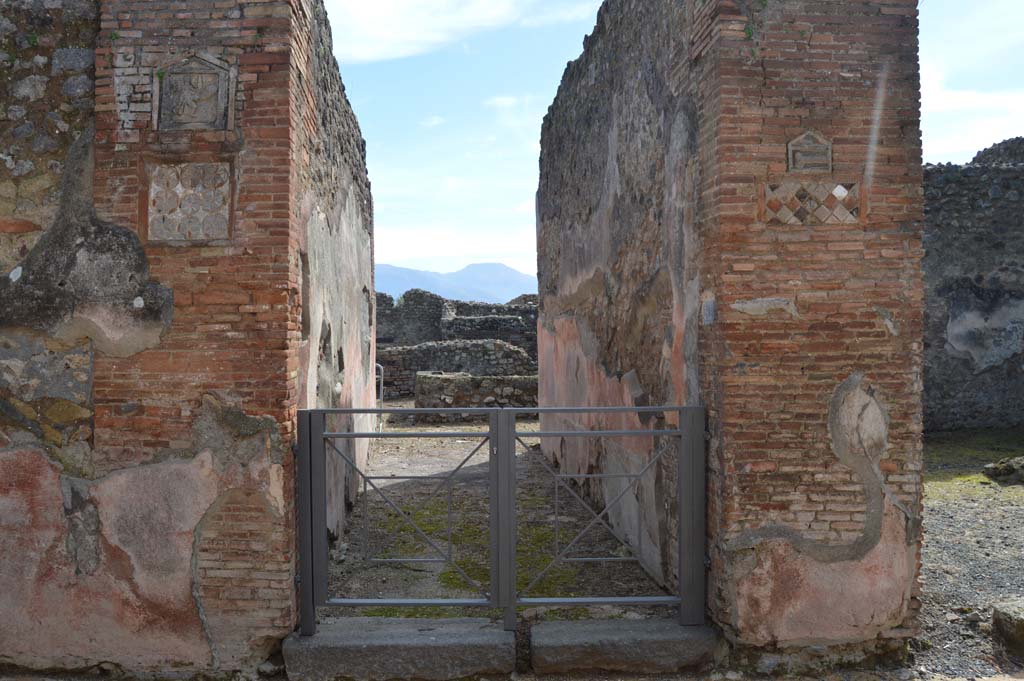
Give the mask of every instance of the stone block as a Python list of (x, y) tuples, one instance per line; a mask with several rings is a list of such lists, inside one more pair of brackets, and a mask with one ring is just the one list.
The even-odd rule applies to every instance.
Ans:
[(321, 625), (316, 636), (302, 637), (295, 634), (285, 640), (283, 649), (288, 678), (292, 681), (331, 681), (343, 679), (362, 681), (384, 681), (390, 679), (411, 679), (438, 681), (490, 674), (511, 674), (515, 667), (515, 635), (484, 618), (438, 619), (365, 618), (352, 617)]
[(1009, 654), (1024, 661), (1024, 598), (1017, 598), (994, 605), (993, 611), (993, 634), (1003, 645)]
[(531, 656), (533, 671), (538, 674), (568, 673), (582, 671), (613, 671), (637, 673), (673, 673), (681, 670), (701, 667), (712, 662), (719, 637), (711, 627), (683, 627), (673, 620), (652, 619), (648, 620), (601, 620), (545, 622), (535, 625), (531, 633)]

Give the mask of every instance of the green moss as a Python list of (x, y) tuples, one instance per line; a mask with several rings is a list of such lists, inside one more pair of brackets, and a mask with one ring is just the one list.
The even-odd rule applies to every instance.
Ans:
[(924, 442), (924, 455), (926, 471), (926, 479), (930, 482), (952, 480), (970, 472), (979, 472), (986, 464), (1013, 457), (1024, 456), (1024, 428), (998, 429), (971, 430), (926, 434)]
[[(439, 583), (452, 590), (473, 591), (473, 587), (465, 578), (462, 573), (487, 589), (490, 581), (490, 536), (486, 500), (457, 500), (453, 501), (451, 537), (455, 567), (448, 564), (438, 575)], [(517, 588), (523, 590), (555, 557), (554, 531), (551, 525), (536, 523), (519, 523), (517, 540)], [(416, 530), (392, 510), (382, 525), (390, 538), (389, 548), (384, 557), (436, 557), (436, 553)], [(401, 508), (423, 533), (443, 549), (447, 544), (447, 503), (442, 494), (424, 503), (408, 503)], [(552, 567), (529, 593), (531, 597), (573, 596), (578, 570), (571, 565), (561, 564)], [(548, 502), (532, 495), (520, 495), (518, 502), (522, 508), (543, 507)]]
[(925, 503), (936, 500), (989, 497), (996, 495), (1024, 501), (1024, 486), (1001, 487), (983, 475), (981, 471), (986, 464), (996, 462), (1002, 459), (1024, 456), (1024, 428), (975, 430), (935, 433), (927, 435), (924, 442), (925, 476)]

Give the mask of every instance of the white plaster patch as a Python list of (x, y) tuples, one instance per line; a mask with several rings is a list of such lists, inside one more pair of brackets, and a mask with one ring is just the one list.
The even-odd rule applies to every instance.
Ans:
[(1024, 353), (1024, 301), (1012, 301), (987, 314), (974, 309), (949, 318), (946, 331), (947, 344), (946, 348), (950, 355), (972, 360), (975, 374), (1000, 365), (1017, 354)]
[(783, 311), (795, 318), (799, 317), (799, 313), (793, 300), (788, 298), (761, 298), (733, 303), (730, 307), (735, 310), (747, 315), (760, 317), (765, 316), (774, 311)]

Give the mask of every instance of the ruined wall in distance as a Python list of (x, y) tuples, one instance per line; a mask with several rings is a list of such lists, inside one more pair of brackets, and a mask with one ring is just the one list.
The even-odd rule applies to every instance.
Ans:
[(411, 288), (396, 301), (389, 295), (382, 293), (376, 295), (378, 323), (376, 340), (380, 346), (409, 346), (440, 341), (473, 340), (501, 340), (523, 348), (532, 356), (536, 356), (538, 306), (528, 295), (507, 304), (498, 304), (446, 299), (430, 292)]
[[(415, 378), (415, 408), (420, 409), (439, 409), (484, 407), (495, 408), (525, 408), (537, 406), (537, 375), (513, 375), (501, 376), (473, 375), (466, 373), (420, 372)], [(418, 423), (485, 421), (489, 418), (487, 414), (427, 414), (415, 417)]]
[[(764, 656), (765, 651), (799, 654), (807, 664), (901, 650), (913, 632), (920, 544), (922, 229), (916, 1), (908, 0), (735, 2), (712, 0), (671, 3), (607, 0), (580, 59), (570, 64), (543, 128), (538, 234), (541, 308), (540, 405), (701, 404), (708, 409), (708, 609), (741, 656), (753, 651), (767, 671), (793, 656)], [(665, 471), (659, 483), (640, 490), (614, 520), (626, 531), (639, 514), (645, 533), (645, 564), (654, 575), (669, 582), (673, 553), (672, 471)], [(634, 467), (648, 456), (648, 452), (549, 448), (567, 472)]]
[(384, 369), (384, 384), (385, 398), (410, 396), (414, 394), (417, 372), (436, 371), (470, 374), (480, 376), (533, 375), (537, 374), (537, 364), (523, 349), (499, 340), (460, 340), (423, 343), (412, 346), (397, 346), (378, 349), (378, 361)]
[(961, 166), (949, 165), (925, 166), (925, 282), (926, 288), (924, 406), (925, 428), (938, 431), (966, 428), (1010, 427), (1024, 425), (1024, 262), (1024, 150), (1012, 157), (1011, 141), (978, 154), (985, 162)]

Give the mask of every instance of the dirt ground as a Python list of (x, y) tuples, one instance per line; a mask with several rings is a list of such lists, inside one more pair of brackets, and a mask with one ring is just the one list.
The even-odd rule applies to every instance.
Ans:
[[(485, 441), (486, 423), (411, 425), (393, 417), (386, 431), (434, 433), (449, 431), (480, 433), (478, 437), (378, 440), (372, 445), (364, 491), (349, 517), (348, 530), (332, 554), (330, 594), (354, 598), (481, 598), (489, 588), (489, 448)], [(517, 587), (533, 597), (623, 596), (670, 596), (644, 572), (631, 554), (594, 515), (603, 509), (576, 497), (563, 486), (556, 491), (554, 472), (536, 447), (537, 439), (524, 438), (517, 448)], [(671, 608), (636, 608), (613, 606), (527, 607), (519, 612), (524, 619), (672, 616)], [(489, 609), (378, 606), (353, 610), (348, 614), (426, 617), (498, 615)], [(588, 524), (590, 528), (569, 550), (571, 559), (611, 558), (614, 562), (552, 562), (559, 550), (565, 549)], [(520, 430), (537, 432), (537, 420), (519, 422)], [(378, 562), (409, 557), (418, 562)], [(409, 476), (440, 476), (410, 481)]]

